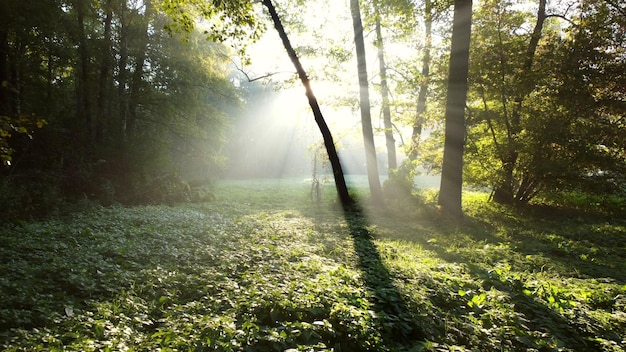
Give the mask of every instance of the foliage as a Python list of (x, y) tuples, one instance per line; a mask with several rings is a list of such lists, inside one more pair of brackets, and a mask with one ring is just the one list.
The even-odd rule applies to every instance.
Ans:
[[(0, 293), (0, 348), (7, 351), (29, 350), (72, 351), (117, 350), (191, 350), (252, 351), (284, 350), (455, 351), (473, 350), (618, 351), (624, 348), (626, 295), (624, 258), (626, 223), (615, 215), (591, 216), (552, 207), (517, 211), (486, 201), (486, 194), (465, 194), (466, 221), (461, 225), (438, 218), (435, 211), (416, 220), (385, 215), (368, 220), (345, 218), (333, 212), (328, 198), (320, 207), (308, 198), (308, 184), (284, 181), (230, 182), (219, 185), (217, 201), (192, 205), (89, 208), (71, 215), (34, 222), (23, 222), (6, 227), (0, 232)], [(426, 204), (405, 211), (410, 212), (434, 205), (434, 197), (425, 197)], [(332, 186), (324, 186), (323, 192), (333, 193)]]
[(22, 114), (15, 118), (11, 118), (8, 116), (0, 116), (0, 159), (4, 166), (10, 166), (15, 149), (10, 146), (10, 141), (14, 134), (25, 135), (30, 139), (34, 138), (31, 133), (34, 127), (41, 128), (47, 124), (47, 120), (40, 118), (38, 119), (33, 116), (30, 116)]
[[(19, 201), (24, 198), (35, 198), (26, 190), (47, 187), (55, 191), (60, 200), (89, 198), (107, 204), (118, 202), (126, 204), (151, 203), (162, 200), (189, 199), (189, 194), (183, 183), (201, 181), (208, 185), (218, 174), (224, 162), (222, 150), (230, 116), (238, 111), (240, 104), (237, 91), (228, 78), (229, 51), (225, 46), (205, 40), (209, 31), (216, 36), (243, 35), (244, 29), (234, 29), (226, 18), (221, 18), (222, 24), (189, 32), (184, 43), (163, 28), (172, 22), (160, 1), (114, 1), (110, 0), (76, 1), (54, 0), (35, 6), (29, 3), (5, 2), (0, 17), (4, 24), (0, 36), (0, 141), (3, 183), (3, 196), (12, 199), (11, 206), (23, 209), (23, 217), (49, 211), (34, 205), (39, 202)], [(223, 13), (235, 16), (234, 2), (220, 2), (216, 14)], [(159, 181), (168, 177), (180, 179), (180, 184)], [(175, 2), (166, 2), (163, 6), (170, 10)], [(47, 125), (35, 134), (31, 132)], [(20, 161), (9, 164), (11, 158)], [(252, 20), (242, 13), (243, 19)]]
[(208, 28), (204, 32), (208, 40), (220, 42), (231, 40), (241, 56), (245, 56), (245, 51), (248, 44), (257, 40), (265, 29), (265, 25), (260, 21), (252, 6), (254, 2), (245, 0), (215, 1), (173, 0), (166, 0), (161, 2), (161, 8), (169, 20), (165, 27), (166, 31), (185, 35), (186, 40), (188, 35), (196, 30), (197, 17), (204, 17), (208, 23)]
[[(622, 82), (624, 38), (604, 32), (606, 28), (613, 26), (615, 31), (624, 26), (623, 16), (609, 10), (609, 4), (601, 1), (586, 2), (576, 17), (562, 12), (565, 8), (554, 8), (542, 19), (510, 4), (514, 2), (483, 2), (477, 11), (474, 24), (475, 32), (472, 60), (467, 141), (466, 168), (467, 182), (473, 185), (495, 189), (495, 200), (526, 202), (545, 191), (544, 196), (550, 194), (550, 190), (575, 190), (600, 193), (623, 192), (625, 184), (622, 176), (625, 164), (623, 143), (615, 142), (624, 138), (624, 93), (612, 82)], [(522, 28), (531, 28), (537, 23), (542, 24), (542, 31), (537, 33)], [(497, 197), (502, 190), (509, 196)], [(534, 38), (538, 40), (536, 48), (532, 46)]]

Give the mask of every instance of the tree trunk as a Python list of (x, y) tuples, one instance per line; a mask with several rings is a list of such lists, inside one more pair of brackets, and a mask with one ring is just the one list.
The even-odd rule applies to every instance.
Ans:
[(513, 175), (518, 156), (518, 153), (513, 151), (506, 154), (502, 161), (502, 182), (493, 192), (492, 199), (496, 202), (502, 204), (513, 204), (515, 196), (514, 181), (514, 177)]
[[(523, 101), (532, 90), (535, 85), (530, 79), (535, 54), (540, 40), (544, 22), (547, 17), (546, 12), (546, 0), (539, 0), (539, 5), (536, 23), (534, 28), (526, 51), (526, 55), (522, 69), (522, 73), (519, 78), (524, 89), (522, 94), (515, 98), (515, 102), (511, 116), (509, 144), (513, 144), (522, 129), (521, 122), (521, 117), (523, 105)], [(517, 200), (523, 198), (522, 194), (516, 194), (520, 191), (519, 186), (516, 190), (514, 172), (518, 160), (519, 152), (512, 147), (502, 159), (503, 182), (493, 190), (493, 201), (503, 204), (512, 204)], [(504, 95), (501, 99), (507, 99)]]
[(452, 33), (447, 96), (445, 119), (445, 139), (442, 172), (438, 203), (441, 207), (443, 212), (455, 218), (461, 218), (463, 215), (461, 203), (462, 197), (462, 181), (463, 155), (465, 132), (465, 125), (464, 118), (468, 84), (469, 53), (471, 34), (472, 0), (454, 0), (454, 6), (453, 29)]
[(355, 38), (357, 60), (360, 97), (361, 123), (366, 156), (368, 179), (372, 202), (379, 205), (383, 203), (382, 190), (379, 175), (372, 127), (368, 83), (367, 71), (363, 33), (363, 29), (359, 5), (359, 0), (351, 0), (350, 5)]
[(128, 72), (126, 67), (128, 62), (128, 33), (126, 13), (126, 0), (122, 0), (120, 3), (120, 7), (119, 40), (119, 50), (118, 73), (117, 82), (118, 80), (118, 119), (119, 123), (118, 127), (119, 139), (118, 141), (122, 147), (127, 141), (127, 129), (128, 107), (128, 98), (126, 89)]
[(332, 169), (339, 198), (342, 205), (345, 210), (350, 210), (354, 206), (354, 202), (349, 194), (345, 180), (339, 157), (337, 153), (331, 132), (326, 123), (316, 98), (311, 88), (308, 77), (300, 62), (290, 42), (274, 6), (270, 0), (263, 0), (263, 4), (267, 8), (272, 19), (275, 27), (292, 62), (305, 89), (309, 104), (311, 108), (316, 122), (321, 132)]
[(85, 128), (84, 132), (87, 137), (89, 142), (93, 145), (93, 141), (90, 134), (92, 121), (89, 91), (89, 66), (90, 59), (84, 22), (86, 13), (85, 8), (86, 5), (84, 1), (76, 0), (74, 3), (76, 11), (78, 26), (78, 48), (79, 52), (78, 73), (78, 81), (76, 87), (77, 106), (76, 107), (77, 119)]
[(98, 84), (97, 101), (97, 109), (95, 122), (92, 126), (92, 138), (98, 143), (103, 142), (104, 134), (105, 108), (108, 96), (108, 91), (109, 73), (111, 70), (111, 37), (112, 15), (111, 0), (107, 0), (104, 6), (105, 13), (104, 28), (104, 35), (102, 47), (102, 52)]
[(380, 19), (380, 13), (377, 7), (375, 8), (376, 14), (375, 28), (377, 37), (378, 56), (381, 85), (382, 107), (387, 152), (388, 166), (389, 173), (398, 168), (397, 167), (396, 147), (393, 133), (393, 128), (389, 103), (389, 90), (387, 80), (386, 63), (385, 65), (383, 40)]
[(86, 128), (85, 133), (91, 146), (95, 144), (91, 138), (90, 127), (93, 123), (91, 113), (91, 107), (89, 93), (89, 63), (90, 59), (89, 54), (89, 50), (87, 46), (87, 36), (85, 32), (85, 6), (84, 1), (75, 0), (74, 5), (76, 8), (76, 15), (78, 23), (78, 51), (79, 55), (78, 70), (78, 83), (76, 86), (76, 94), (77, 102), (76, 111), (78, 119)]
[(407, 157), (411, 163), (417, 159), (417, 155), (422, 133), (424, 120), (424, 114), (426, 110), (427, 92), (429, 87), (431, 54), (432, 44), (432, 7), (431, 0), (425, 0), (424, 10), (425, 12), (425, 40), (423, 52), (422, 62), (421, 77), (417, 102), (415, 119), (413, 125), (412, 135), (410, 148)]
[(11, 106), (11, 96), (12, 96), (10, 84), (10, 71), (8, 34), (5, 29), (0, 26), (0, 116), (12, 116), (13, 112)]
[(143, 36), (138, 55), (137, 54), (130, 90), (130, 96), (128, 108), (127, 134), (130, 138), (134, 138), (137, 116), (137, 109), (139, 101), (140, 87), (143, 80), (144, 70), (147, 54), (149, 38), (149, 25), (153, 11), (153, 7), (150, 0), (144, 0), (145, 6), (143, 28), (140, 29)]

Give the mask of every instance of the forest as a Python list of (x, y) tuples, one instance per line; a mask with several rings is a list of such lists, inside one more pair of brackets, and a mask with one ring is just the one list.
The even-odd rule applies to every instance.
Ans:
[(619, 351), (626, 349), (626, 106), (626, 5), (616, 0), (295, 0), (4, 0), (0, 2), (0, 238), (0, 350), (13, 351)]

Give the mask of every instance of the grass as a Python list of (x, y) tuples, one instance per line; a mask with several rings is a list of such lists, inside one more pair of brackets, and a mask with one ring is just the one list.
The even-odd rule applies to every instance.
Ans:
[(428, 195), (421, 201), (399, 200), (388, 209), (343, 216), (332, 198), (332, 186), (324, 185), (321, 205), (309, 199), (309, 183), (292, 181), (223, 182), (216, 191), (217, 200), (210, 203), (139, 207), (89, 207), (81, 212), (37, 222), (18, 221), (0, 231), (0, 349), (8, 351), (384, 351), (623, 351), (626, 347), (626, 221), (617, 216), (551, 208), (510, 209), (486, 202), (486, 194), (466, 193), (464, 204), (467, 217), (461, 224), (441, 218)]

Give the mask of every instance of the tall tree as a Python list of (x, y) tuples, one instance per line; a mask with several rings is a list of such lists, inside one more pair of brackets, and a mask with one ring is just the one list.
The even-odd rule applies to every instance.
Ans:
[(432, 44), (433, 7), (430, 0), (424, 0), (424, 25), (425, 30), (424, 35), (425, 37), (422, 55), (422, 63), (420, 80), (416, 106), (415, 118), (413, 122), (411, 138), (411, 142), (407, 155), (409, 162), (413, 163), (417, 159), (417, 155), (425, 118), (427, 98), (427, 94), (429, 87)]
[(112, 0), (106, 0), (103, 4), (103, 9), (105, 14), (104, 23), (104, 33), (101, 47), (100, 49), (101, 53), (99, 75), (98, 79), (96, 115), (92, 124), (92, 139), (98, 143), (103, 142), (104, 126), (104, 122), (106, 114), (106, 106), (109, 95), (109, 87), (111, 80), (110, 74), (112, 67), (113, 61), (111, 52), (112, 48), (112, 32), (113, 8)]
[[(43, 200), (86, 194), (103, 201), (142, 202), (163, 200), (187, 165), (180, 165), (181, 160), (194, 165), (204, 165), (205, 179), (216, 173), (227, 111), (231, 111), (238, 102), (234, 88), (225, 75), (226, 66), (215, 44), (200, 40), (207, 45), (186, 46), (178, 37), (164, 31), (165, 17), (159, 2), (104, 0), (51, 0), (42, 2), (0, 2), (0, 18), (4, 24), (0, 31), (0, 158), (3, 162), (1, 182), (30, 182), (6, 188), (21, 189), (37, 187)], [(140, 133), (129, 134), (133, 148), (118, 150), (123, 120), (136, 123)], [(162, 192), (147, 193), (144, 188), (151, 184), (153, 189), (163, 188)], [(27, 194), (14, 202), (33, 202), (32, 197)], [(194, 144), (182, 153), (177, 147)], [(45, 125), (49, 124), (36, 134), (31, 132)], [(12, 132), (11, 140), (4, 138)]]
[(385, 61), (384, 41), (383, 38), (381, 24), (381, 13), (378, 1), (374, 1), (374, 8), (376, 40), (380, 79), (382, 102), (382, 108), (384, 127), (384, 131), (387, 151), (388, 169), (389, 173), (392, 173), (397, 167), (397, 163), (396, 148), (391, 117), (390, 103), (389, 94), (390, 96), (387, 77), (387, 69)]
[(307, 75), (296, 53), (291, 44), (274, 6), (271, 0), (263, 0), (263, 3), (268, 10), (277, 31), (289, 56), (297, 71), (299, 77), (305, 89), (309, 104), (313, 112), (315, 120), (321, 132), (331, 165), (339, 198), (344, 209), (350, 209), (353, 205), (353, 201), (349, 194), (339, 157), (335, 147), (334, 141), (331, 132), (326, 123), (316, 98), (313, 92)]
[(350, 0), (350, 6), (354, 32), (357, 60), (358, 75), (360, 98), (361, 124), (365, 149), (369, 186), (373, 204), (383, 204), (382, 191), (378, 169), (371, 117), (369, 90), (369, 86), (367, 70), (363, 28), (359, 3), (359, 0)]
[(451, 45), (445, 120), (445, 137), (441, 181), (438, 202), (444, 212), (456, 218), (463, 217), (461, 202), (462, 198), (462, 188), (463, 154), (465, 134), (465, 109), (468, 85), (469, 55), (472, 19), (472, 0), (455, 0)]
[(534, 28), (531, 35), (524, 55), (524, 59), (519, 78), (521, 88), (515, 98), (512, 106), (509, 120), (507, 124), (508, 150), (503, 153), (502, 158), (502, 178), (501, 182), (494, 191), (493, 198), (496, 202), (505, 203), (511, 203), (522, 194), (516, 195), (514, 174), (519, 155), (519, 151), (515, 146), (517, 140), (522, 130), (521, 120), (524, 98), (533, 91), (536, 83), (533, 80), (531, 72), (533, 67), (533, 63), (538, 45), (542, 35), (543, 26), (546, 19), (546, 0), (539, 0), (539, 4)]
[[(624, 183), (624, 145), (615, 141), (624, 138), (623, 101), (624, 74), (623, 53), (626, 42), (621, 34), (626, 24), (623, 17), (603, 0), (587, 1), (576, 9), (575, 15), (565, 12), (563, 7), (549, 8), (547, 2), (537, 1), (537, 10), (514, 9), (499, 1), (484, 1), (476, 13), (471, 73), (470, 102), (472, 117), (468, 124), (468, 143), (465, 156), (466, 164), (466, 181), (470, 184), (493, 189), (493, 200), (504, 203), (527, 203), (539, 194), (549, 197), (561, 191), (570, 189), (598, 192), (619, 189)], [(612, 103), (604, 106), (605, 98)]]
[[(85, 1), (74, 0), (73, 4), (76, 12), (77, 26), (76, 43), (78, 47), (78, 51), (79, 57), (77, 67), (79, 74), (77, 78), (76, 93), (77, 104), (76, 105), (77, 119), (82, 126), (88, 127), (88, 132), (93, 122), (93, 118), (91, 108), (90, 84), (91, 80), (90, 73), (90, 64), (91, 56), (87, 39), (86, 26), (85, 22), (90, 3)], [(91, 144), (95, 141), (87, 139)], [(87, 131), (86, 136), (90, 135)]]
[(130, 88), (128, 107), (128, 112), (127, 135), (132, 138), (135, 133), (135, 127), (137, 118), (137, 113), (144, 76), (144, 69), (147, 59), (147, 54), (149, 42), (150, 24), (152, 20), (153, 12), (154, 6), (153, 8), (152, 0), (144, 0), (143, 16), (141, 16), (137, 13), (140, 25), (138, 29), (138, 33), (139, 38), (137, 47), (137, 51), (135, 55), (135, 63)]
[(0, 29), (0, 116), (8, 116), (13, 115), (11, 104), (11, 98), (13, 93), (9, 86), (10, 79), (9, 40), (7, 31), (3, 25)]

